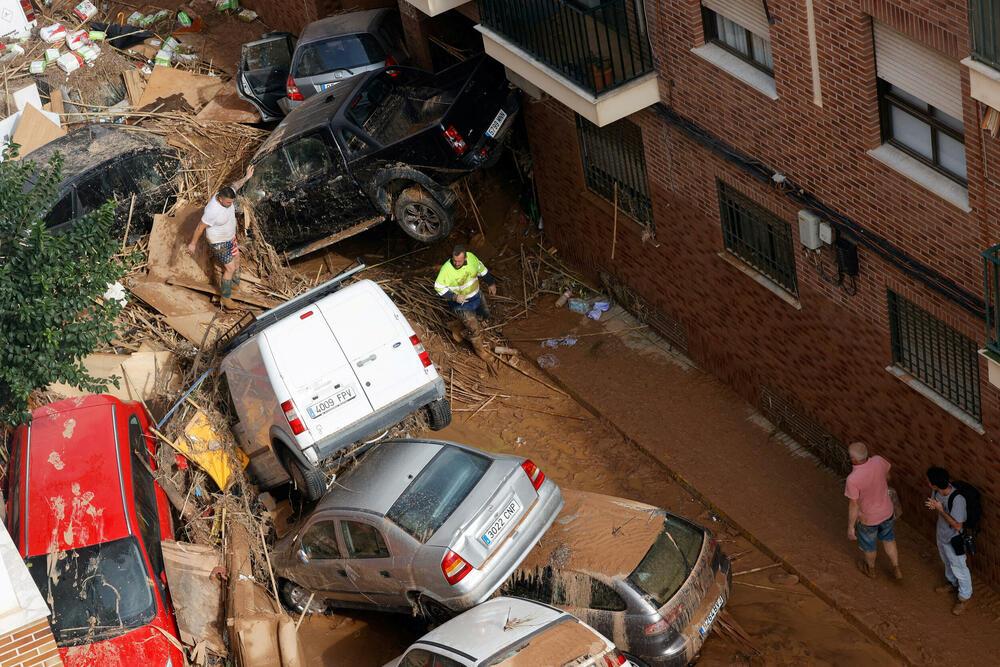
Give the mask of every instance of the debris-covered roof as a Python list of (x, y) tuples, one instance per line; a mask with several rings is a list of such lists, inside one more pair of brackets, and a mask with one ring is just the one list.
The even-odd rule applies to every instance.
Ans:
[(93, 124), (75, 130), (31, 152), (22, 158), (33, 162), (38, 167), (45, 166), (57, 150), (64, 158), (62, 173), (63, 181), (71, 180), (77, 175), (94, 168), (94, 165), (130, 151), (148, 148), (166, 148), (166, 141), (157, 134), (139, 131), (117, 124)]

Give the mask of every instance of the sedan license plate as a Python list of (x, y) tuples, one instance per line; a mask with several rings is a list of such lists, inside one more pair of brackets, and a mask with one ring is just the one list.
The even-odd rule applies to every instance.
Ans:
[(487, 137), (493, 138), (500, 129), (507, 117), (507, 113), (501, 109), (492, 122), (486, 132)]
[(356, 397), (356, 393), (353, 385), (339, 390), (333, 395), (315, 403), (307, 408), (307, 412), (311, 418), (315, 419)]
[(720, 596), (713, 606), (704, 623), (700, 627), (700, 634), (703, 638), (707, 634), (718, 613), (724, 604), (724, 600), (722, 596)]
[(490, 546), (502, 535), (505, 527), (509, 525), (514, 518), (520, 513), (521, 507), (516, 499), (512, 499), (504, 508), (485, 533), (481, 538), (485, 545)]

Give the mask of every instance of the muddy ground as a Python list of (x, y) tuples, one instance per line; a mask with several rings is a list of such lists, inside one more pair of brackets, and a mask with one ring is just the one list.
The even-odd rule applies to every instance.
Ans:
[[(454, 400), (452, 426), (428, 436), (445, 438), (487, 450), (529, 457), (559, 486), (624, 497), (659, 506), (695, 520), (710, 528), (733, 561), (734, 583), (728, 609), (733, 618), (749, 635), (755, 647), (714, 630), (705, 644), (699, 665), (897, 664), (896, 659), (846, 621), (844, 617), (803, 586), (791, 580), (778, 565), (674, 481), (662, 465), (629, 442), (614, 428), (564, 394), (499, 363), (489, 369), (466, 349), (459, 349), (440, 337), (429, 344), (431, 355), (440, 365), (447, 365), (449, 355), (466, 355), (466, 362), (478, 365), (494, 398), (474, 405)], [(449, 242), (428, 248), (410, 243), (398, 230), (386, 226), (345, 242), (326, 255), (325, 266), (345, 266), (355, 256), (373, 264), (414, 252), (399, 262), (399, 271), (430, 284), (453, 243), (466, 243), (491, 268), (498, 279), (501, 298), (493, 300), (494, 324), (502, 323), (522, 311), (524, 291), (518, 261), (521, 243), (532, 249), (542, 237), (533, 223), (523, 217), (518, 203), (519, 181), (510, 167), (498, 169), (490, 180), (475, 179), (472, 189), (484, 219), (485, 239), (476, 234), (476, 222), (464, 214)], [(381, 664), (398, 654), (423, 631), (416, 620), (375, 614), (349, 614), (342, 616), (308, 618), (303, 635), (310, 656), (327, 664)], [(570, 331), (580, 320), (580, 315), (552, 308), (555, 295), (541, 295), (516, 327), (519, 337), (548, 337)], [(309, 257), (298, 265), (311, 278), (323, 272), (321, 257)], [(539, 379), (546, 377), (526, 358), (518, 364)], [(636, 417), (656, 422), (661, 416), (649, 414)], [(703, 415), (707, 425), (715, 418), (711, 413)], [(538, 343), (523, 346), (534, 354)]]

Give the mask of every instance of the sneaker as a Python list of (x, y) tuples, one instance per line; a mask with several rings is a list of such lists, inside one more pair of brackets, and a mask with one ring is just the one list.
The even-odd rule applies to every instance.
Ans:
[(949, 593), (956, 592), (957, 588), (949, 583), (944, 585), (939, 586), (934, 589), (936, 593)]
[(952, 610), (952, 614), (957, 616), (963, 614), (969, 604), (970, 600), (968, 599), (958, 598), (957, 602), (954, 606)]
[(874, 568), (868, 565), (866, 561), (861, 560), (857, 561), (857, 565), (860, 571), (866, 576), (874, 579), (876, 576), (876, 572)]

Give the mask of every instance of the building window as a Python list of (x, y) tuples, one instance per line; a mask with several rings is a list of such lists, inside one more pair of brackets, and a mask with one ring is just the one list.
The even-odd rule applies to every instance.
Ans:
[(761, 70), (773, 76), (774, 71), (769, 38), (757, 35), (742, 25), (710, 9), (703, 7), (703, 23), (706, 41), (714, 43), (718, 45)]
[(721, 181), (717, 181), (720, 211), (725, 249), (793, 295), (797, 296), (797, 281), (791, 227), (788, 223)]
[(893, 363), (913, 376), (950, 402), (979, 421), (982, 415), (981, 411), (978, 348), (975, 342), (907, 299), (889, 290), (888, 297)]
[(967, 184), (963, 121), (947, 114), (909, 93), (883, 80), (878, 78), (880, 112), (883, 141), (900, 149), (963, 185)]
[(598, 127), (577, 114), (578, 135), (587, 189), (611, 203), (616, 203), (619, 210), (640, 223), (647, 225), (653, 223), (652, 206), (645, 162), (641, 131), (637, 125), (624, 119), (603, 127)]

